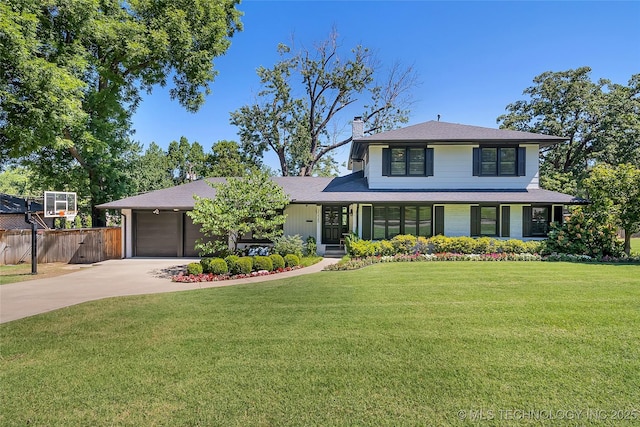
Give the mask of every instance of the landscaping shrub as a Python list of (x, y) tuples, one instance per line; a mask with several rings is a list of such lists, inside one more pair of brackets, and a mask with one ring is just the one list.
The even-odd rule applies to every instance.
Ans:
[(295, 267), (299, 265), (300, 263), (300, 259), (297, 255), (293, 254), (288, 254), (284, 256), (284, 260), (287, 267)]
[(273, 262), (270, 257), (266, 256), (256, 256), (253, 258), (253, 262), (254, 270), (259, 271), (264, 270), (268, 271), (272, 271), (274, 269), (274, 265)]
[(203, 257), (202, 259), (201, 257), (200, 264), (201, 264), (203, 273), (210, 273), (209, 268), (209, 261), (213, 258), (207, 257)]
[(598, 258), (606, 256), (613, 257), (620, 257), (623, 253), (623, 243), (617, 236), (617, 230), (612, 224), (601, 224), (595, 219), (586, 216), (580, 208), (575, 208), (569, 218), (561, 225), (553, 223), (549, 232), (548, 238), (544, 243), (541, 251), (545, 254), (559, 253), (562, 254), (585, 255), (592, 257)]
[(272, 249), (268, 246), (252, 246), (246, 249), (246, 255), (254, 257), (255, 256), (268, 256), (271, 250)]
[(227, 264), (224, 259), (220, 258), (210, 258), (208, 262), (208, 268), (203, 272), (207, 273), (211, 273), (215, 275), (219, 275), (228, 273), (228, 268)]
[(276, 239), (274, 243), (274, 252), (284, 256), (288, 254), (294, 254), (301, 258), (304, 251), (304, 243), (300, 235), (296, 235), (282, 236)]
[(407, 254), (411, 254), (415, 252), (415, 248), (417, 241), (417, 237), (410, 235), (397, 235), (391, 239), (391, 243), (393, 247), (395, 253)]
[(430, 252), (434, 253), (438, 253), (447, 252), (447, 243), (449, 238), (441, 235), (437, 235), (429, 238), (428, 240), (431, 248)]
[(416, 240), (416, 243), (413, 249), (414, 254), (415, 253), (419, 253), (423, 254), (431, 252), (430, 251), (429, 247), (430, 249), (429, 241), (428, 239), (422, 236), (418, 236)]
[(202, 265), (198, 262), (192, 262), (187, 265), (187, 273), (190, 275), (198, 275), (203, 273), (203, 269)]
[(253, 261), (251, 257), (239, 257), (235, 264), (238, 271), (237, 275), (238, 274), (250, 274), (253, 269)]
[(273, 264), (273, 266), (274, 270), (283, 269), (285, 268), (285, 261), (283, 257), (279, 254), (273, 254), (268, 258), (270, 258)]
[(308, 256), (317, 256), (317, 245), (316, 240), (313, 236), (309, 236), (306, 241), (305, 251), (305, 255)]
[(382, 241), (375, 242), (377, 247), (377, 249), (376, 254), (384, 256), (388, 256), (396, 254), (395, 253), (395, 249), (391, 241), (385, 240), (380, 240)]
[(347, 254), (353, 257), (359, 258), (376, 255), (378, 249), (374, 243), (374, 242), (368, 240), (354, 239), (349, 239), (349, 243), (347, 246)]
[(236, 255), (229, 255), (224, 259), (228, 267), (228, 272), (232, 274), (232, 275), (239, 274), (240, 274), (240, 270), (238, 265), (238, 261), (240, 257)]

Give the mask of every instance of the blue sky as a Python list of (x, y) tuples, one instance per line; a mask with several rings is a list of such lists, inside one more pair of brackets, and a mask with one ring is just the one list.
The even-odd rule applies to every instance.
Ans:
[[(561, 71), (590, 65), (592, 79), (606, 78), (616, 83), (626, 84), (633, 73), (640, 73), (640, 2), (515, 2), (345, 1), (248, 1), (239, 4), (244, 30), (233, 37), (227, 54), (214, 60), (218, 76), (211, 86), (212, 92), (199, 112), (187, 113), (177, 102), (169, 100), (168, 89), (158, 88), (145, 97), (133, 119), (134, 137), (146, 147), (152, 140), (165, 149), (171, 141), (185, 135), (191, 142), (198, 141), (207, 150), (218, 140), (238, 140), (236, 128), (229, 124), (229, 113), (254, 101), (260, 86), (255, 70), (260, 66), (270, 67), (278, 61), (277, 43), (289, 43), (293, 35), (297, 44), (311, 47), (314, 42), (325, 40), (332, 28), (336, 28), (345, 51), (359, 44), (375, 51), (383, 69), (397, 61), (414, 67), (422, 83), (414, 91), (409, 125), (433, 119), (440, 113), (442, 121), (497, 128), (496, 118), (504, 113), (506, 105), (523, 98), (522, 91), (532, 85), (533, 78), (544, 71)], [(348, 147), (336, 153), (337, 161), (346, 161)], [(344, 118), (345, 122), (362, 111), (354, 109)], [(267, 158), (267, 163), (276, 169), (275, 159)]]

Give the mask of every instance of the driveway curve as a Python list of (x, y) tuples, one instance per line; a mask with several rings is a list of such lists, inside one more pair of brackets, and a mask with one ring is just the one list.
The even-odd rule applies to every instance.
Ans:
[(328, 265), (335, 263), (337, 259), (325, 258), (318, 263), (309, 267), (273, 275), (216, 282), (188, 283), (175, 283), (168, 278), (169, 272), (198, 259), (180, 259), (134, 258), (105, 261), (81, 268), (76, 272), (50, 278), (39, 279), (0, 286), (0, 324), (11, 321), (90, 301), (113, 297), (182, 291), (268, 281), (318, 272)]

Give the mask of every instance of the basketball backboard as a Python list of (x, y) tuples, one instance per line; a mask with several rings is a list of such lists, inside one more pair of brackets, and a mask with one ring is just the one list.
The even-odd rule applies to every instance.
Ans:
[(77, 196), (75, 192), (68, 192), (46, 191), (44, 193), (44, 217), (71, 217), (77, 215)]

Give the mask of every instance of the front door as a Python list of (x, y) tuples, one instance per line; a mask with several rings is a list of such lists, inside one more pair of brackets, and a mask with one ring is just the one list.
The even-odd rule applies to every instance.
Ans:
[(322, 243), (327, 244), (339, 244), (343, 234), (348, 233), (348, 206), (330, 205), (325, 205), (323, 208), (323, 230)]

